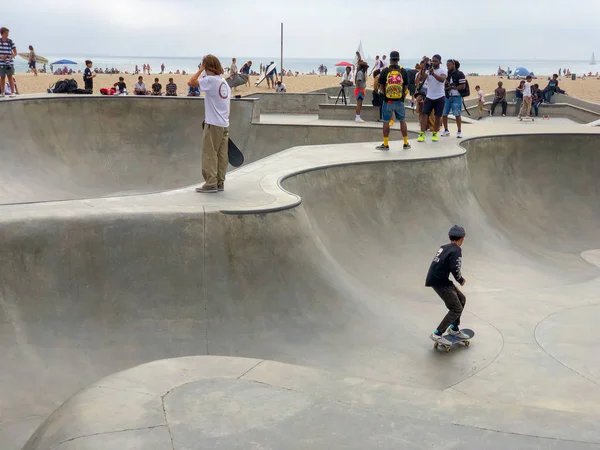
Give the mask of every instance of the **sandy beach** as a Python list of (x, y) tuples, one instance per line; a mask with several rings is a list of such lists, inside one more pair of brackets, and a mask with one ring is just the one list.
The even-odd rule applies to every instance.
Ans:
[[(302, 93), (339, 85), (340, 79), (334, 76), (301, 75), (297, 77), (286, 77), (283, 79), (289, 93)], [(569, 95), (585, 100), (600, 103), (600, 79), (590, 78), (574, 80), (561, 78), (560, 85)], [(16, 74), (20, 94), (45, 93), (47, 88), (58, 80), (65, 77), (47, 74), (40, 74), (37, 78), (30, 74)], [(514, 89), (519, 82), (514, 80), (501, 79), (495, 76), (468, 77), (471, 88), (472, 96), (476, 95), (475, 86), (480, 85), (486, 94), (491, 94), (497, 86), (498, 81), (503, 80), (505, 88), (509, 90)], [(187, 83), (191, 75), (162, 74), (164, 75), (144, 75), (144, 80), (149, 90), (156, 76), (164, 87), (168, 81), (169, 77), (173, 77), (175, 82), (178, 86), (178, 95), (187, 95)], [(100, 88), (112, 86), (118, 79), (120, 75), (111, 75), (99, 74), (94, 81), (94, 93), (98, 94)], [(252, 77), (251, 87), (239, 86), (233, 94), (244, 96), (258, 92), (268, 92), (266, 82), (255, 88), (253, 84), (257, 77)], [(137, 80), (137, 75), (122, 75), (131, 93), (133, 86)], [(65, 78), (75, 78), (83, 88), (82, 74), (75, 74)], [(543, 76), (535, 80), (543, 88), (547, 83), (547, 77)]]

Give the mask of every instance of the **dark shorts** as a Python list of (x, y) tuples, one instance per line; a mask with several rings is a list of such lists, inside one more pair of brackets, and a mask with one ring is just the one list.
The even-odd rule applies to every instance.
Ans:
[(28, 65), (30, 69), (35, 69), (36, 67), (36, 62), (34, 61), (30, 61)]
[(446, 101), (446, 97), (441, 97), (441, 98), (433, 100), (429, 98), (425, 98), (422, 114), (429, 116), (433, 110), (435, 113), (435, 117), (440, 118), (443, 114)]
[(88, 80), (84, 81), (84, 85), (85, 89), (92, 89), (93, 91), (93, 81), (86, 81)]

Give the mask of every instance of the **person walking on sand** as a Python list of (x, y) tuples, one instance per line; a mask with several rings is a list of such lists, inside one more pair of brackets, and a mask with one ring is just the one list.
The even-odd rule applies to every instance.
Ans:
[(160, 74), (164, 74), (165, 66), (165, 65), (163, 62), (161, 65), (161, 70)]
[(384, 68), (381, 72), (378, 83), (379, 88), (384, 96), (384, 100), (382, 108), (383, 132), (384, 141), (382, 145), (376, 147), (376, 149), (385, 151), (389, 150), (389, 143), (390, 123), (394, 117), (399, 121), (404, 142), (403, 149), (407, 150), (411, 148), (410, 144), (408, 143), (405, 107), (404, 103), (406, 94), (408, 91), (408, 73), (403, 67), (399, 66), (399, 62), (400, 56), (398, 51), (392, 51), (390, 54), (390, 63), (388, 67)]
[(36, 67), (36, 55), (33, 46), (29, 45), (28, 63), (28, 67), (33, 71), (34, 75), (34, 76), (38, 76), (38, 73)]
[[(205, 56), (198, 70), (192, 77), (188, 83), (190, 87), (199, 87), (201, 91), (205, 93), (205, 124), (202, 142), (202, 175), (205, 183), (195, 191), (201, 193), (215, 193), (224, 190), (224, 184), (229, 161), (228, 156), (229, 126), (231, 91), (228, 84), (222, 77), (223, 71), (221, 63), (216, 56), (210, 54)], [(206, 76), (200, 79), (202, 72), (206, 72)]]
[(360, 123), (364, 123), (364, 121), (361, 117), (361, 110), (364, 98), (366, 94), (367, 80), (367, 72), (369, 65), (364, 61), (358, 62), (358, 70), (356, 74), (356, 79), (355, 88), (354, 92), (357, 106), (356, 107), (356, 114), (355, 121)]
[(450, 272), (462, 287), (466, 282), (462, 275), (462, 247), (466, 234), (463, 227), (455, 225), (449, 231), (450, 243), (441, 246), (434, 257), (427, 274), (425, 285), (432, 288), (443, 301), (448, 309), (448, 313), (430, 336), (432, 340), (440, 344), (447, 345), (452, 344), (442, 335), (447, 331), (451, 335), (464, 339), (469, 337), (461, 332), (459, 327), (462, 313), (466, 303), (466, 297), (449, 278)]
[(246, 85), (247, 87), (251, 87), (251, 82), (250, 75), (251, 71), (252, 61), (249, 61), (243, 65), (240, 71), (241, 73), (247, 77), (247, 81)]
[(523, 121), (523, 114), (525, 114), (527, 120), (529, 119), (531, 110), (532, 102), (532, 91), (531, 86), (532, 76), (528, 75), (525, 82), (523, 86), (523, 102), (518, 116), (519, 120)]
[(11, 90), (10, 97), (13, 98), (16, 96), (16, 92), (13, 77), (15, 73), (14, 64), (14, 59), (17, 54), (17, 49), (13, 41), (9, 37), (9, 29), (3, 26), (0, 30), (0, 88), (3, 92), (0, 92), (0, 97), (4, 97), (5, 95), (4, 87), (6, 83), (6, 78), (8, 78), (8, 82)]

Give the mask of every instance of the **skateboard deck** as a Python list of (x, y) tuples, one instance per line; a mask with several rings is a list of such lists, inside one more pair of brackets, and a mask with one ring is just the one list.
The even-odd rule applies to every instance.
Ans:
[[(244, 156), (243, 154), (236, 145), (230, 138), (228, 141), (228, 156), (229, 164), (234, 167), (240, 167), (244, 162)], [(202, 123), (202, 130), (205, 126), (204, 120)]]
[(444, 336), (452, 344), (448, 345), (441, 344), (437, 342), (434, 343), (434, 348), (436, 349), (440, 348), (448, 352), (449, 352), (453, 345), (460, 343), (462, 343), (466, 346), (470, 346), (470, 339), (472, 339), (475, 334), (473, 330), (467, 329), (460, 330), (468, 336), (467, 338), (459, 338), (448, 334)]

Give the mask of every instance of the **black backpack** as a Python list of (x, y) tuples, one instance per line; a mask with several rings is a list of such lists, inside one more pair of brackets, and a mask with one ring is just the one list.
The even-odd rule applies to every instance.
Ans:
[(78, 85), (76, 79), (66, 79), (64, 80), (59, 80), (52, 86), (48, 89), (53, 93), (63, 94), (66, 93), (72, 93), (78, 89)]
[(53, 93), (67, 93), (67, 89), (68, 85), (67, 80), (58, 80), (54, 85), (50, 86), (49, 91)]

